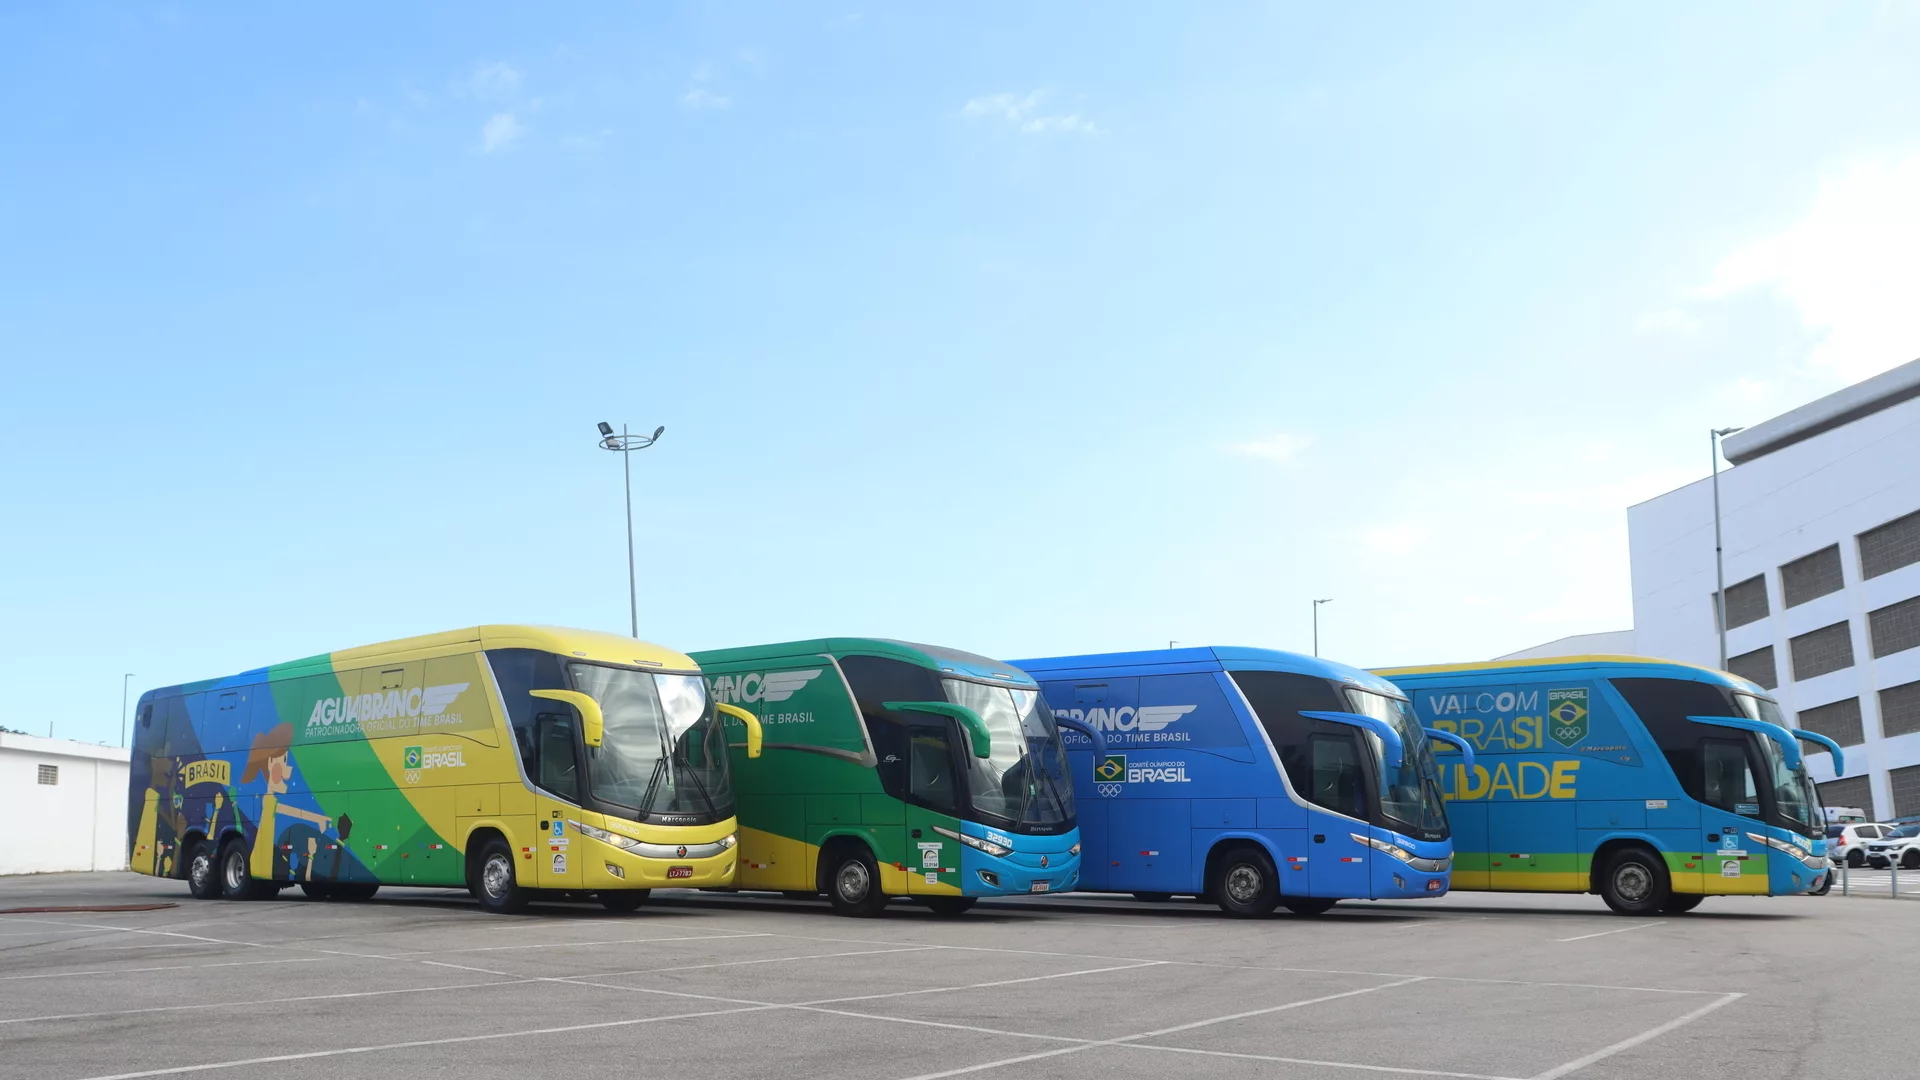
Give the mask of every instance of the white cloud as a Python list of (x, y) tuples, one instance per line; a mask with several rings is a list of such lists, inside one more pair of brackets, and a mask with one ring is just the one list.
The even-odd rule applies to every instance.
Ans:
[(1011, 124), (1025, 134), (1071, 134), (1102, 135), (1106, 131), (1076, 112), (1048, 114), (1039, 111), (1047, 93), (1043, 89), (1023, 96), (1009, 93), (1001, 93), (969, 100), (960, 111), (965, 117), (999, 119)]
[(491, 153), (508, 149), (525, 134), (527, 129), (518, 121), (512, 111), (493, 114), (484, 124), (481, 133), (481, 149), (483, 153)]
[(1432, 533), (1428, 528), (1411, 519), (1402, 519), (1381, 523), (1361, 529), (1356, 537), (1370, 555), (1398, 558), (1406, 558), (1420, 549), (1430, 540)]
[(1260, 459), (1286, 464), (1292, 463), (1298, 455), (1310, 446), (1313, 440), (1311, 436), (1299, 434), (1281, 432), (1256, 439), (1231, 444), (1227, 449), (1235, 455)]
[(1651, 334), (1668, 333), (1684, 336), (1694, 336), (1702, 329), (1702, 320), (1682, 309), (1669, 308), (1646, 314), (1636, 320), (1635, 327), (1639, 332)]
[(730, 97), (709, 92), (703, 87), (696, 86), (689, 89), (681, 98), (681, 104), (685, 107), (696, 111), (713, 110), (723, 110), (729, 107), (731, 103)]
[(1829, 376), (1856, 381), (1920, 356), (1920, 233), (1920, 153), (1898, 161), (1862, 161), (1824, 179), (1808, 211), (1798, 222), (1731, 252), (1715, 268), (1710, 282), (1695, 293), (1702, 300), (1720, 300), (1755, 291), (1772, 294), (1795, 310), (1802, 325), (1819, 338), (1806, 359), (1810, 367)]
[(519, 87), (522, 81), (522, 73), (503, 61), (478, 65), (458, 86), (459, 91), (475, 98), (503, 98), (511, 96)]

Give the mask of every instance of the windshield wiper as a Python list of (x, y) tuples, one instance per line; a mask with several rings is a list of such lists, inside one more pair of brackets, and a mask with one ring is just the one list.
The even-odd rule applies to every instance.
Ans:
[(665, 757), (657, 758), (649, 780), (639, 804), (639, 809), (642, 815), (653, 813), (652, 803), (656, 788), (665, 771), (666, 763)]

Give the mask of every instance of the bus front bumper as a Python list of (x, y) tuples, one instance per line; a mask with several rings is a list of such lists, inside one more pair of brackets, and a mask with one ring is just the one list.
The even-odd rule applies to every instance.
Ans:
[(602, 842), (588, 840), (578, 854), (585, 859), (582, 887), (589, 890), (726, 887), (732, 885), (735, 879), (737, 846), (704, 858), (654, 858), (641, 856)]
[(963, 850), (960, 883), (964, 895), (985, 896), (1065, 892), (1077, 888), (1080, 870), (1079, 837), (1075, 829), (1072, 833), (1051, 837), (1022, 836), (1015, 838), (1015, 847), (1006, 856), (994, 856), (972, 848)]

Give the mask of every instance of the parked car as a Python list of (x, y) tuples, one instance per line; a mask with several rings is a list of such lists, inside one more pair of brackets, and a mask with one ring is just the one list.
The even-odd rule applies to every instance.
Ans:
[(1866, 848), (1866, 863), (1875, 868), (1886, 868), (1896, 865), (1902, 869), (1920, 869), (1920, 823), (1910, 823), (1892, 828), (1880, 839), (1867, 842)]
[(1843, 863), (1851, 868), (1859, 868), (1866, 865), (1867, 843), (1883, 839), (1886, 833), (1893, 830), (1895, 826), (1876, 823), (1855, 823), (1851, 824), (1829, 824), (1826, 829), (1829, 859), (1836, 865)]

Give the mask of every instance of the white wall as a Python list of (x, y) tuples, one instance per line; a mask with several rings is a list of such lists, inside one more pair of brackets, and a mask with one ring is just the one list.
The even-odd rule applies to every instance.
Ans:
[(1497, 657), (1496, 660), (1553, 658), (1573, 656), (1610, 655), (1638, 655), (1635, 632), (1630, 630), (1572, 635)]
[[(129, 752), (124, 749), (22, 735), (0, 734), (0, 874), (123, 869), (128, 861), (126, 825)], [(37, 767), (44, 764), (58, 767), (58, 784), (39, 784)]]
[[(1920, 648), (1874, 659), (1868, 637), (1868, 611), (1920, 594), (1920, 565), (1912, 565), (1862, 582), (1855, 535), (1920, 508), (1920, 400), (1910, 400), (1721, 472), (1720, 485), (1726, 584), (1731, 586), (1757, 575), (1766, 575), (1769, 617), (1728, 630), (1727, 654), (1732, 657), (1772, 644), (1781, 686), (1774, 692), (1788, 714), (1858, 695), (1867, 745), (1848, 753), (1846, 776), (1870, 775), (1879, 816), (1892, 813), (1886, 770), (1920, 763), (1920, 734), (1880, 740), (1877, 690), (1920, 679)], [(1718, 648), (1712, 598), (1716, 587), (1710, 480), (1702, 480), (1628, 509), (1636, 643), (1640, 653), (1718, 667)], [(1855, 666), (1801, 682), (1793, 680), (1789, 638), (1843, 620), (1851, 622)], [(1846, 588), (1789, 609), (1784, 607), (1779, 570), (1787, 562), (1838, 543)], [(1833, 778), (1830, 754), (1808, 755), (1809, 770), (1819, 781)]]

